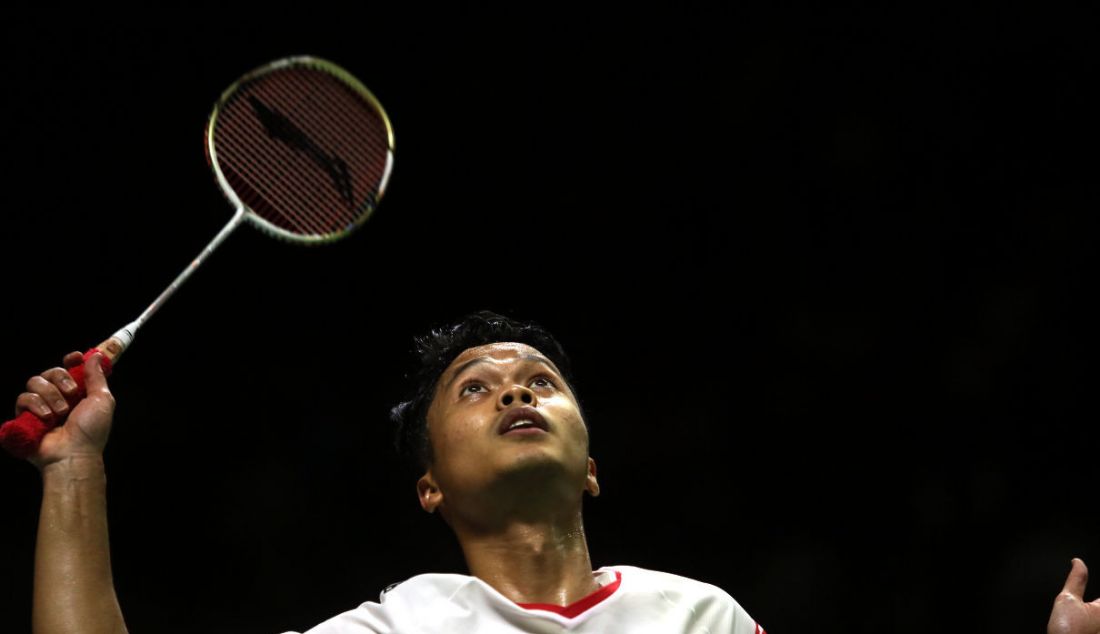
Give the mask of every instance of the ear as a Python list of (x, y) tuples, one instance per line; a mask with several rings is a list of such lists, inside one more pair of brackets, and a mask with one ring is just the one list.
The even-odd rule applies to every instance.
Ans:
[(417, 486), (418, 498), (423, 509), (429, 513), (434, 513), (436, 509), (443, 501), (443, 494), (435, 482), (430, 469), (417, 481)]
[(586, 491), (593, 497), (598, 497), (600, 493), (600, 489), (597, 480), (597, 469), (595, 460), (589, 456), (588, 461), (588, 472), (585, 487)]

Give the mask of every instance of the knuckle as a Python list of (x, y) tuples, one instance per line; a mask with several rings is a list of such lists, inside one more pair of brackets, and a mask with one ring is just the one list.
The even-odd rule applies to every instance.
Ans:
[(51, 382), (66, 389), (70, 389), (75, 388), (72, 378), (67, 370), (60, 368), (54, 368), (42, 374), (42, 376)]
[(29, 411), (38, 416), (52, 419), (54, 415), (52, 410), (40, 395), (32, 393), (23, 393), (17, 398), (15, 411), (17, 416), (24, 411)]

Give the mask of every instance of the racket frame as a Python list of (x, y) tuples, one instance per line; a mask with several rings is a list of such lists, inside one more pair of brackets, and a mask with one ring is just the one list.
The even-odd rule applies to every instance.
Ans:
[[(323, 244), (339, 240), (363, 224), (373, 213), (385, 192), (392, 170), (394, 155), (394, 136), (392, 124), (380, 102), (358, 79), (333, 62), (313, 56), (295, 56), (274, 61), (245, 74), (222, 93), (211, 114), (206, 127), (206, 147), (210, 165), (223, 194), (238, 211), (244, 210), (244, 219), (257, 228), (278, 238), (301, 244), (312, 245)], [(362, 96), (380, 116), (385, 126), (387, 137), (386, 163), (376, 196), (363, 202), (367, 208), (366, 212), (359, 214), (356, 221), (339, 231), (322, 235), (301, 235), (282, 228), (261, 217), (244, 203), (230, 185), (219, 164), (214, 139), (218, 116), (223, 107), (241, 87), (265, 74), (292, 66), (306, 66), (318, 68), (335, 76)]]

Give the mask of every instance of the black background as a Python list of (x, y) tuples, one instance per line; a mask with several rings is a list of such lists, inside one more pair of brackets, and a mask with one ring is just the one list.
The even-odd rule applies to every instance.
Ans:
[[(202, 126), (216, 97), (242, 73), (280, 56), (308, 53), (335, 60), (363, 80), (387, 108), (396, 132), (395, 174), (377, 214), (353, 238), (324, 248), (291, 247), (245, 227), (233, 236), (142, 331), (110, 381), (119, 406), (107, 455), (113, 564), (120, 599), (132, 632), (267, 632), (304, 628), (370, 599), (389, 583), (426, 571), (464, 571), (460, 553), (443, 523), (419, 510), (410, 479), (390, 451), (386, 410), (402, 393), (413, 334), (483, 307), (544, 323), (573, 355), (604, 495), (585, 504), (592, 563), (658, 568), (720, 585), (772, 632), (1041, 631), (1073, 555), (1099, 565), (1095, 485), (1095, 416), (1086, 405), (1095, 345), (1086, 259), (1094, 243), (1094, 200), (1096, 41), (1080, 14), (911, 10), (750, 13), (672, 8), (612, 12), (358, 9), (352, 15), (314, 5), (286, 16), (15, 11), (3, 27), (3, 274), (8, 334), (2, 380), (13, 402), (27, 377), (95, 344), (135, 317), (215, 234), (231, 215), (202, 158)], [(28, 631), (39, 479), (31, 466), (4, 458), (0, 630)]]

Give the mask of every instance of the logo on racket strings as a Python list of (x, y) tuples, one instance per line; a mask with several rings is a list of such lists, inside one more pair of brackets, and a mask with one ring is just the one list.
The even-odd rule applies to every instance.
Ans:
[(354, 209), (353, 187), (346, 162), (338, 156), (330, 156), (321, 147), (284, 115), (266, 105), (253, 95), (249, 95), (248, 99), (258, 120), (262, 123), (270, 138), (284, 143), (296, 152), (303, 152), (330, 177), (334, 186), (350, 209)]

